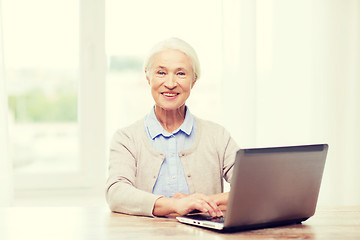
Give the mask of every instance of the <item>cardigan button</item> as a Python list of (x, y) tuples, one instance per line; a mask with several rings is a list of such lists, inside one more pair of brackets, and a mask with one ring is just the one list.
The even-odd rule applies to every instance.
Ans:
[(189, 178), (192, 176), (189, 174), (186, 176)]

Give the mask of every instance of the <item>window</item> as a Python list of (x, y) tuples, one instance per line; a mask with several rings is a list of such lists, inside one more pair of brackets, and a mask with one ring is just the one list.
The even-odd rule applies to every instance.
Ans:
[[(35, 174), (59, 172), (73, 172), (79, 170), (78, 151), (77, 103), (78, 81), (78, 51), (78, 3), (74, 1), (49, 1), (37, 0), (33, 1), (17, 0), (3, 0), (4, 26), (4, 55), (8, 88), (10, 138), (13, 164), (15, 173), (31, 173)], [(65, 11), (67, 16), (63, 18)]]
[[(105, 156), (100, 156), (104, 151), (101, 134), (104, 130), (104, 124), (99, 117), (93, 117), (99, 115), (104, 107), (104, 97), (101, 85), (104, 81), (104, 72), (101, 67), (105, 64), (105, 57), (99, 57), (99, 52), (103, 52), (104, 24), (104, 1), (92, 2), (67, 0), (57, 1), (35, 0), (31, 1), (21, 0), (2, 0), (5, 72), (8, 89), (10, 141), (14, 172), (14, 184), (17, 189), (56, 188), (93, 186), (95, 181), (102, 185), (97, 176), (103, 176), (105, 171), (99, 171), (96, 161), (105, 166)], [(96, 129), (90, 133), (101, 132), (95, 136), (88, 135), (90, 128)], [(94, 92), (101, 98), (94, 105)], [(97, 25), (93, 23), (93, 19), (97, 19)], [(94, 77), (88, 76), (95, 76), (97, 82), (92, 81)]]

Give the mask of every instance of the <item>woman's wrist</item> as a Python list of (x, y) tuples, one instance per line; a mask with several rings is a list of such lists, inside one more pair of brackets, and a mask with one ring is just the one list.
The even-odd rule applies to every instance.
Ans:
[(164, 197), (159, 197), (155, 202), (153, 211), (153, 215), (156, 216), (163, 216), (168, 215), (174, 213), (176, 213), (175, 204), (177, 199), (170, 198)]

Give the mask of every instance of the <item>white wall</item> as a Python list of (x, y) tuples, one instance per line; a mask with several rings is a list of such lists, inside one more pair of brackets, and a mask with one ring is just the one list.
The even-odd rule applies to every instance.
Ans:
[(328, 188), (324, 188), (324, 200), (326, 201), (347, 204), (360, 204), (360, 154), (358, 150), (360, 143), (360, 62), (360, 1), (354, 0), (342, 1), (338, 0), (328, 1), (324, 1), (326, 8), (323, 9), (323, 38), (319, 45), (321, 56), (322, 54), (320, 69), (322, 76), (325, 99), (323, 114), (323, 123), (318, 122), (321, 127), (323, 134), (329, 141), (331, 148), (325, 175), (325, 183)]
[[(225, 30), (224, 52), (232, 52), (231, 58), (225, 54), (224, 101), (224, 121), (241, 147), (308, 144), (327, 142), (330, 146), (320, 197), (320, 204), (360, 204), (360, 163), (357, 148), (360, 144), (360, 98), (360, 74), (359, 70), (360, 62), (360, 2), (356, 0), (341, 1), (335, 0), (311, 1), (265, 0), (251, 1), (244, 0), (236, 2), (224, 1), (224, 13), (225, 25), (232, 14), (235, 16), (232, 29)], [(235, 43), (228, 41), (234, 35)]]

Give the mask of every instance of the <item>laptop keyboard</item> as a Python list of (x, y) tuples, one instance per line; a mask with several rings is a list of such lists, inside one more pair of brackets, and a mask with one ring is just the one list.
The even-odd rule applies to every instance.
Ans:
[(188, 217), (192, 218), (190, 219), (201, 220), (205, 220), (218, 223), (224, 223), (224, 217), (216, 217), (214, 218), (207, 214), (206, 215), (204, 214), (195, 214)]
[(224, 217), (217, 217), (215, 218), (208, 219), (212, 222), (223, 223), (224, 223)]

